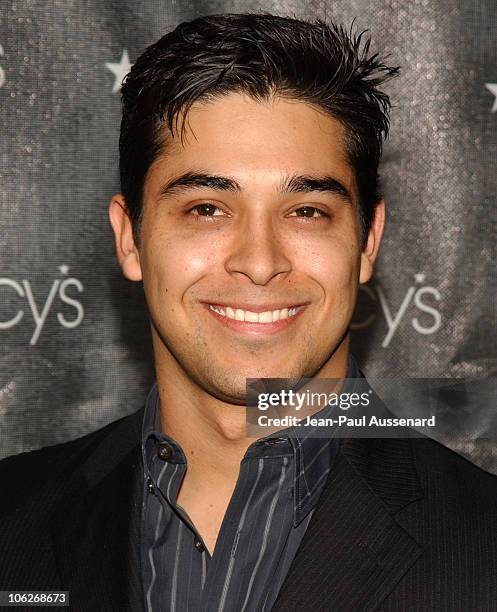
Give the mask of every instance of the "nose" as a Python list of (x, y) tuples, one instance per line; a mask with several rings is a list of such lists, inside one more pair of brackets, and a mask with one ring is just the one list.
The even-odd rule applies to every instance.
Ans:
[(286, 253), (282, 238), (274, 227), (273, 220), (270, 215), (258, 215), (257, 218), (248, 219), (240, 225), (232, 240), (230, 251), (225, 263), (226, 270), (231, 274), (242, 274), (250, 279), (255, 285), (267, 285), (275, 276), (287, 274), (292, 270), (291, 262)]

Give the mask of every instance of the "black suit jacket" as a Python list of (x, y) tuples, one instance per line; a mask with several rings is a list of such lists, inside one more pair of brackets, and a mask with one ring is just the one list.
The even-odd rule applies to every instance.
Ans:
[[(497, 612), (497, 479), (430, 439), (342, 439), (340, 450), (306, 533), (275, 604), (274, 612), (295, 611), (371, 612), (376, 611)], [(142, 612), (143, 602), (139, 562), (139, 545), (142, 472), (140, 448), (142, 409), (78, 440), (7, 458), (0, 463), (0, 590), (70, 590), (71, 610), (90, 612), (112, 610)]]

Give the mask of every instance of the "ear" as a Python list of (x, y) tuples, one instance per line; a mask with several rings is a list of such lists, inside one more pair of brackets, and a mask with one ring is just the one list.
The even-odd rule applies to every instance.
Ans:
[(132, 224), (126, 204), (124, 196), (120, 194), (115, 194), (111, 199), (109, 206), (109, 219), (114, 232), (115, 240), (116, 252), (119, 263), (126, 278), (133, 281), (138, 281), (142, 280), (139, 252), (134, 240)]
[(385, 203), (382, 198), (377, 204), (371, 226), (368, 235), (366, 244), (361, 254), (360, 273), (359, 280), (360, 284), (366, 283), (371, 278), (373, 271), (373, 266), (379, 251), (380, 242), (382, 238), (385, 221)]

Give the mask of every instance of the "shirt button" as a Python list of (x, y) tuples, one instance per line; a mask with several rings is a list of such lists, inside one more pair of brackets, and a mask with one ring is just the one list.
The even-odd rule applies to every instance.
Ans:
[(166, 461), (172, 457), (173, 452), (171, 446), (167, 443), (163, 442), (165, 443), (160, 443), (158, 446), (157, 453), (160, 459)]
[(149, 476), (147, 479), (147, 484), (148, 490), (150, 494), (155, 494), (155, 491), (153, 483), (151, 478)]
[(196, 549), (201, 553), (205, 551), (205, 547), (201, 540), (199, 538), (195, 537), (194, 540), (194, 544)]

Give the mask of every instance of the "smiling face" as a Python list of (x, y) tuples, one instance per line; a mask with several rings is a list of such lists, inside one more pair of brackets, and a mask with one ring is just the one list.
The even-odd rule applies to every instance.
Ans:
[(247, 377), (345, 376), (348, 343), (348, 328), (355, 305), (358, 283), (369, 280), (383, 225), (383, 202), (379, 207), (366, 247), (361, 253), (358, 212), (358, 195), (353, 170), (346, 158), (343, 125), (305, 103), (277, 98), (270, 102), (258, 102), (241, 94), (229, 94), (214, 101), (194, 104), (188, 115), (185, 142), (174, 137), (149, 169), (144, 186), (143, 211), (139, 248), (133, 243), (130, 224), (118, 195), (111, 204), (110, 216), (116, 234), (118, 254), (126, 277), (135, 280), (142, 278), (151, 318), (156, 367), (173, 373), (179, 369), (196, 385), (219, 399), (237, 404), (244, 399)]

